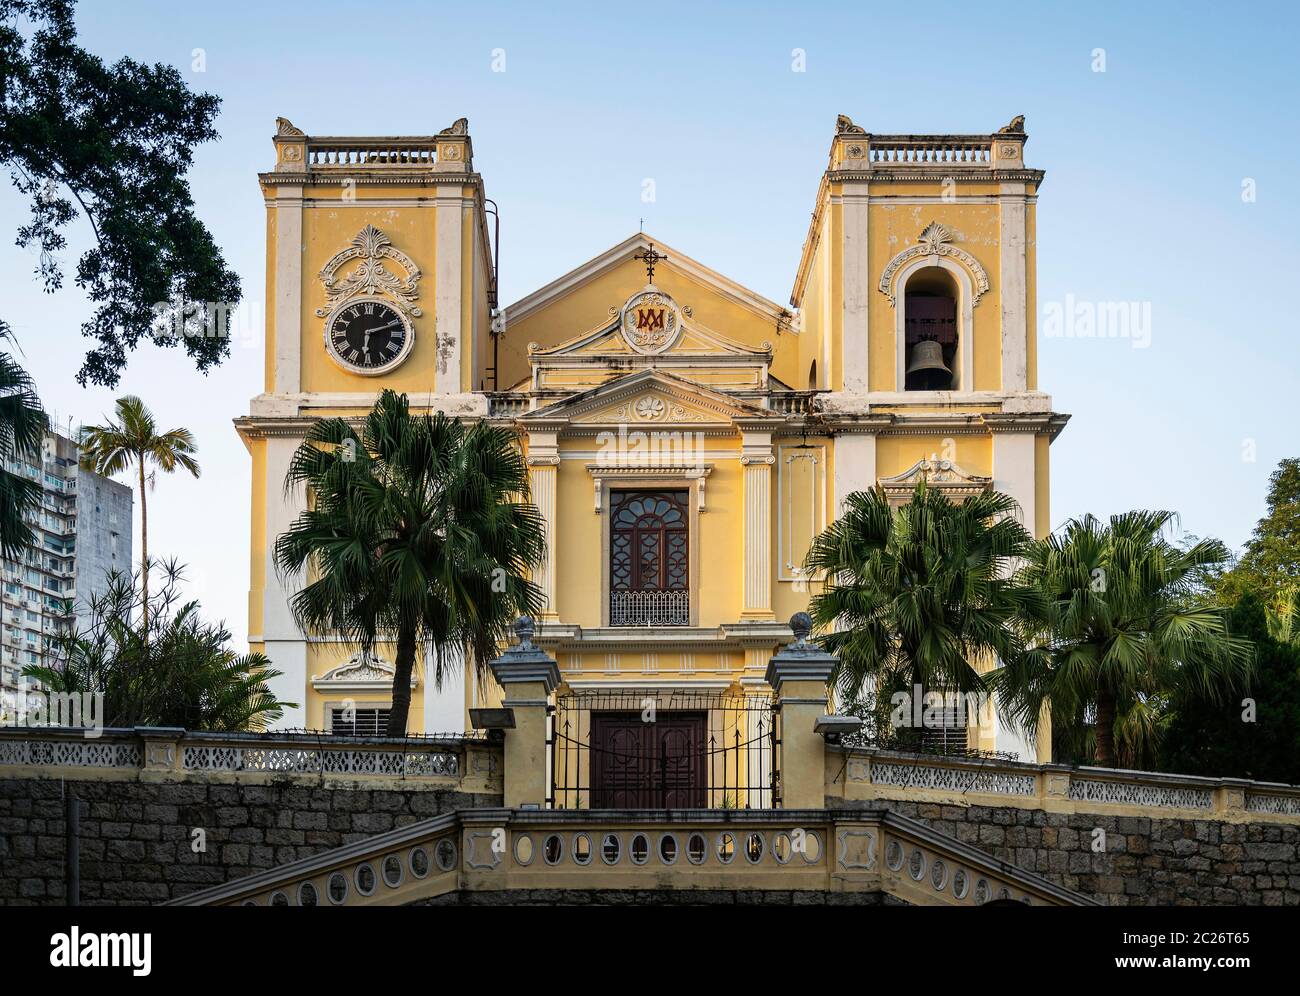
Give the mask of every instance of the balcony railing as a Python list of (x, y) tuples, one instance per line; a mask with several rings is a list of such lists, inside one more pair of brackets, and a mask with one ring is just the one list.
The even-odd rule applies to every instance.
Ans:
[(689, 626), (689, 592), (684, 590), (678, 591), (624, 591), (610, 592), (610, 626)]

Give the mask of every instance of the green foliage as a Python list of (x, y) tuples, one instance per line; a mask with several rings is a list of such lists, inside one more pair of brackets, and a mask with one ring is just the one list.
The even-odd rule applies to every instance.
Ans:
[[(44, 433), (48, 427), (48, 419), (39, 400), (31, 377), (8, 353), (0, 352), (0, 460), (21, 460), (39, 453)], [(32, 533), (23, 517), (35, 511), (40, 503), (41, 483), (16, 475), (0, 465), (0, 553), (13, 557), (32, 542)], [(0, 320), (0, 341), (9, 337), (9, 328)]]
[(105, 726), (177, 726), (190, 730), (227, 731), (258, 729), (280, 718), (287, 703), (278, 702), (267, 682), (280, 675), (262, 654), (237, 655), (229, 646), (231, 635), (224, 626), (203, 621), (196, 602), (180, 603), (181, 569), (173, 563), (163, 564), (164, 584), (152, 599), (147, 624), (132, 624), (132, 610), (140, 601), (135, 578), (113, 572), (103, 593), (89, 600), (89, 624), (56, 640), (53, 666), (30, 666), (22, 673), (43, 683), (51, 692), (103, 693)]
[(150, 560), (149, 556), (148, 507), (146, 481), (150, 464), (168, 474), (181, 467), (197, 478), (201, 472), (195, 458), (196, 446), (189, 429), (179, 428), (159, 433), (154, 415), (137, 396), (117, 398), (115, 406), (119, 421), (83, 427), (79, 435), (80, 466), (106, 477), (117, 474), (134, 467), (137, 473), (140, 498), (141, 526), (141, 601), (144, 629), (148, 632)]
[(97, 343), (87, 354), (76, 378), (82, 384), (116, 385), (129, 354), (144, 338), (160, 346), (183, 345), (200, 370), (207, 370), (230, 353), (227, 336), (177, 335), (173, 324), (156, 321), (159, 304), (181, 309), (204, 303), (237, 305), (241, 294), (238, 276), (228, 268), (208, 229), (196, 217), (187, 178), (195, 146), (218, 137), (213, 125), (220, 103), (216, 96), (192, 93), (176, 68), (121, 58), (111, 65), (77, 45), (72, 0), (0, 0), (0, 156), (18, 192), (30, 202), (30, 218), (17, 232), (17, 245), (39, 249), (37, 276), (50, 292), (61, 288), (65, 276), (58, 255), (67, 247), (66, 226), (82, 215), (95, 242), (77, 261), (75, 283), (97, 307), (81, 332)]
[(1294, 590), (1300, 586), (1300, 459), (1290, 458), (1281, 461), (1269, 480), (1266, 515), (1259, 521), (1238, 562), (1219, 579), (1217, 587), (1224, 604), (1234, 604), (1243, 592), (1253, 592), (1268, 609), (1276, 609), (1281, 602), (1294, 597)]
[(1061, 531), (1033, 545), (1018, 580), (1044, 594), (1051, 611), (1022, 654), (1007, 657), (992, 679), (1002, 708), (1015, 724), (1034, 734), (1049, 702), (1056, 741), (1071, 755), (1086, 747), (1091, 730), (1095, 764), (1146, 763), (1152, 758), (1163, 728), (1162, 698), (1173, 691), (1209, 702), (1221, 702), (1249, 680), (1252, 653), (1249, 642), (1230, 635), (1223, 610), (1198, 596), (1204, 571), (1227, 560), (1227, 549), (1216, 540), (1201, 540), (1182, 550), (1163, 535), (1172, 520), (1171, 512), (1135, 511), (1112, 517), (1107, 525), (1089, 515), (1069, 522)]
[(1255, 672), (1247, 694), (1254, 705), (1254, 721), (1246, 721), (1248, 704), (1240, 696), (1217, 702), (1182, 689), (1169, 700), (1169, 721), (1159, 765), (1165, 770), (1198, 775), (1245, 778), (1300, 784), (1300, 647), (1272, 638), (1265, 607), (1257, 596), (1246, 592), (1231, 611), (1229, 626), (1235, 635), (1253, 641), (1256, 649)]
[(440, 687), (446, 671), (468, 651), (480, 668), (485, 667), (514, 617), (543, 608), (543, 593), (528, 577), (544, 558), (544, 522), (528, 498), (528, 473), (511, 432), (481, 422), (469, 426), (443, 415), (411, 415), (407, 397), (386, 389), (368, 415), (359, 436), (343, 418), (317, 421), (294, 456), (285, 482), (286, 490), (306, 485), (312, 503), (276, 541), (276, 564), (288, 575), (306, 575), (306, 584), (293, 596), (292, 607), (299, 624), (308, 632), (335, 634), (368, 652), (379, 640), (396, 642), (396, 660), (388, 735), (405, 735), (416, 650), (429, 643), (436, 652), (431, 680)]
[(824, 635), (823, 644), (842, 659), (833, 678), (843, 702), (871, 701), (885, 709), (894, 690), (911, 691), (916, 684), (927, 690), (980, 691), (984, 686), (974, 662), (1015, 656), (1020, 650), (1018, 633), (1042, 617), (1044, 606), (1036, 591), (1016, 584), (1009, 576), (1012, 563), (1028, 551), (1033, 539), (1014, 516), (1015, 500), (996, 492), (985, 492), (958, 504), (922, 484), (906, 504), (892, 508), (883, 491), (859, 492), (846, 497), (844, 514), (813, 541), (805, 562), (806, 569), (825, 578), (824, 587), (811, 599), (810, 612)]

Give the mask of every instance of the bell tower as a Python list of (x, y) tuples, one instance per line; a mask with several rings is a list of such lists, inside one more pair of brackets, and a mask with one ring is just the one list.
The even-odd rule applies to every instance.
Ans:
[[(305, 495), (284, 492), (284, 479), (293, 453), (313, 419), (322, 416), (363, 417), (385, 387), (408, 394), (413, 407), (471, 416), (487, 414), (485, 396), (474, 393), (488, 377), (491, 294), (494, 276), (481, 177), (474, 171), (472, 143), (465, 118), (433, 135), (398, 137), (321, 137), (308, 135), (283, 117), (276, 122), (273, 169), (258, 176), (267, 212), (266, 348), (263, 392), (251, 400), (248, 414), (235, 422), (253, 461), (249, 627), (251, 649), (265, 652), (282, 675), (274, 688), (281, 699), (301, 704), (282, 721), (285, 726), (329, 729), (333, 708), (340, 702), (360, 703), (389, 696), (380, 660), (346, 668), (342, 645), (305, 636), (296, 626), (289, 607), (293, 592), (274, 569), (274, 543), (304, 507)], [(431, 688), (413, 695), (412, 729), (424, 728), (421, 711), (438, 708)]]
[[(801, 336), (801, 360), (819, 394), (814, 404), (835, 434), (834, 490), (837, 498), (881, 485), (899, 501), (922, 479), (959, 499), (972, 488), (991, 487), (1015, 497), (1024, 526), (1037, 537), (1050, 531), (1049, 447), (1068, 420), (1039, 387), (1037, 372), (1035, 210), (1044, 172), (1025, 165), (1026, 130), (1023, 115), (990, 134), (872, 134), (842, 114), (837, 122), (791, 298)], [(977, 748), (1012, 752), (1023, 758), (1046, 757), (1048, 744), (1028, 745), (1012, 730), (981, 731)]]

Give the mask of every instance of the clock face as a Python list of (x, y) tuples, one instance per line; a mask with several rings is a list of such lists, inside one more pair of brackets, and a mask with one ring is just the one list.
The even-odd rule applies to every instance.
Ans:
[(409, 351), (412, 341), (412, 331), (404, 316), (393, 307), (377, 300), (354, 300), (337, 309), (328, 320), (325, 331), (327, 349), (338, 363), (351, 371), (369, 375), (385, 372), (400, 363)]

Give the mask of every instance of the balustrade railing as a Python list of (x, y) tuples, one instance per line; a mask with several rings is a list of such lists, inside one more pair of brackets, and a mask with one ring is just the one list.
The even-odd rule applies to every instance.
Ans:
[(617, 591), (610, 594), (610, 626), (689, 626), (689, 592), (684, 590), (670, 591)]

